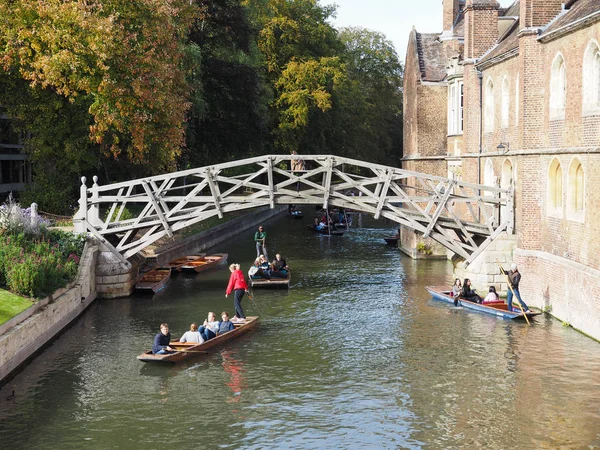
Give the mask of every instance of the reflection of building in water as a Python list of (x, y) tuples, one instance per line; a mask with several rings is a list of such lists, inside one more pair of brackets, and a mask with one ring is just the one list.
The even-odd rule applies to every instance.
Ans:
[(23, 141), (21, 133), (16, 132), (11, 123), (11, 119), (4, 113), (7, 111), (0, 107), (0, 195), (12, 192), (24, 190), (26, 184), (31, 182), (31, 165), (27, 160), (27, 156), (23, 152)]

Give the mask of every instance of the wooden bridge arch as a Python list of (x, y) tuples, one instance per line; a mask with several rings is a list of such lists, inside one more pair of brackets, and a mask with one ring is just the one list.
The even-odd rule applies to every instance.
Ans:
[[(514, 208), (512, 185), (508, 189), (469, 183), (331, 155), (266, 155), (108, 185), (98, 185), (96, 176), (92, 187), (88, 188), (83, 177), (79, 202), (80, 207), (74, 218), (77, 231), (90, 233), (102, 242), (124, 263), (129, 265), (127, 259), (159, 239), (213, 216), (222, 217), (224, 213), (263, 206), (314, 204), (329, 207), (339, 207), (386, 218), (435, 240), (469, 263), (503, 231), (513, 234)], [(134, 218), (122, 219), (125, 208), (134, 205), (137, 212)], [(291, 172), (291, 159), (301, 160), (305, 169)], [(108, 211), (105, 220), (100, 217), (100, 211)]]

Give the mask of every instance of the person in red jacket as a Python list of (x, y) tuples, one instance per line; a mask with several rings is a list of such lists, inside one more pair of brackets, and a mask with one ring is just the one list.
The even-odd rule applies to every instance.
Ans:
[(241, 301), (245, 292), (248, 292), (248, 286), (241, 270), (239, 264), (231, 264), (229, 267), (231, 273), (228, 285), (226, 291), (226, 298), (233, 290), (234, 294), (234, 300), (235, 316), (230, 320), (233, 322), (245, 322), (245, 315), (241, 306)]

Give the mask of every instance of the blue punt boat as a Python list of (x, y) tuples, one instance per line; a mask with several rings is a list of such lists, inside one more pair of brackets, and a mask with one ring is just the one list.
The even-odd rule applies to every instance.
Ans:
[[(492, 303), (480, 304), (462, 299), (459, 299), (458, 304), (464, 308), (487, 314), (493, 315), (504, 319), (515, 320), (525, 320), (525, 315), (529, 318), (542, 314), (539, 312), (533, 312), (525, 314), (521, 312), (509, 312), (507, 309), (507, 305), (502, 301)], [(425, 288), (431, 294), (434, 299), (439, 300), (454, 305), (454, 299), (451, 291), (444, 287), (430, 286)]]

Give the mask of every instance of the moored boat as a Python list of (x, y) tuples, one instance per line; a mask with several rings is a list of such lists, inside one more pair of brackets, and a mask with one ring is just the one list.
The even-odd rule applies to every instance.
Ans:
[(288, 212), (289, 216), (296, 219), (301, 219), (303, 218), (303, 214), (301, 210), (292, 210)]
[(250, 286), (254, 288), (289, 288), (290, 283), (291, 279), (291, 271), (289, 268), (286, 272), (287, 277), (283, 278), (273, 276), (269, 279), (267, 279), (253, 275), (249, 275)]
[(161, 290), (167, 283), (171, 276), (171, 267), (159, 267), (151, 270), (145, 273), (138, 281), (135, 286), (136, 291), (151, 292), (155, 293)]
[(242, 334), (254, 328), (258, 324), (259, 316), (246, 316), (246, 323), (234, 323), (235, 329), (231, 331), (221, 334), (209, 340), (199, 344), (195, 343), (184, 343), (171, 341), (169, 345), (176, 351), (174, 353), (164, 354), (154, 354), (150, 351), (145, 352), (138, 356), (137, 359), (144, 362), (176, 363), (192, 357), (204, 354), (210, 350), (240, 336)]
[(208, 269), (213, 268), (227, 261), (228, 253), (222, 253), (220, 254), (216, 254), (205, 256), (197, 260), (191, 261), (180, 266), (177, 270), (182, 271), (182, 270), (200, 272)]
[(205, 257), (206, 253), (201, 253), (203, 254), (194, 255), (190, 255), (175, 259), (176, 260), (170, 261), (167, 265), (169, 268), (170, 266), (172, 270), (178, 270), (181, 266), (190, 262), (200, 260)]
[(398, 245), (399, 237), (397, 236), (390, 236), (392, 237), (387, 237), (383, 238), (388, 245), (392, 246), (396, 246)]
[[(484, 303), (481, 304), (458, 298), (458, 304), (464, 308), (496, 316), (505, 319), (514, 320), (525, 319), (525, 316), (531, 318), (541, 314), (540, 312), (531, 312), (525, 314), (521, 312), (508, 311), (507, 306), (503, 301)], [(426, 287), (426, 288), (433, 298), (454, 305), (455, 298), (452, 295), (452, 291), (444, 287), (432, 286)]]

